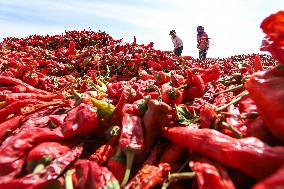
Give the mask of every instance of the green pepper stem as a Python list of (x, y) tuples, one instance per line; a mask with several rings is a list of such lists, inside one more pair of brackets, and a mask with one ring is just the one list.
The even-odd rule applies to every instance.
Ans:
[(160, 90), (158, 86), (157, 88), (157, 86), (153, 84), (154, 85), (150, 85), (146, 88), (149, 90), (149, 89), (153, 89), (158, 92), (158, 96), (157, 100), (160, 101), (162, 101), (162, 95)]
[(235, 98), (230, 102), (220, 107), (215, 109), (216, 113), (217, 112), (221, 111), (225, 109), (231, 105), (238, 102), (239, 101), (248, 95), (248, 92), (246, 92), (241, 95)]
[(195, 177), (196, 175), (196, 173), (194, 172), (184, 172), (180, 173), (176, 173), (170, 174), (168, 175), (168, 179), (164, 182), (161, 189), (166, 189), (170, 184), (172, 182), (182, 179), (191, 179)]
[(223, 93), (230, 92), (240, 89), (241, 89), (245, 86), (243, 84), (227, 89), (214, 94), (212, 95), (216, 96)]
[(72, 178), (72, 174), (76, 171), (73, 169), (68, 170), (65, 174), (65, 189), (74, 189), (73, 181)]
[(196, 173), (194, 172), (182, 172), (180, 173), (174, 173), (169, 175), (169, 180), (170, 182), (182, 179), (191, 179), (195, 177), (196, 175)]
[(222, 121), (221, 126), (226, 128), (227, 129), (228, 129), (234, 133), (235, 135), (236, 133), (237, 138), (242, 138), (243, 137), (242, 133), (235, 128), (228, 124), (229, 123), (223, 122)]
[(133, 151), (126, 151), (126, 169), (123, 181), (122, 181), (121, 185), (124, 186), (126, 185), (129, 179), (132, 166), (134, 160), (135, 154)]
[(42, 163), (41, 163), (37, 165), (36, 166), (33, 171), (33, 173), (37, 173), (42, 171), (43, 169), (44, 171), (45, 165)]
[(78, 104), (83, 98), (83, 94), (79, 93), (73, 88), (72, 87), (71, 91), (73, 94), (76, 100), (75, 104)]

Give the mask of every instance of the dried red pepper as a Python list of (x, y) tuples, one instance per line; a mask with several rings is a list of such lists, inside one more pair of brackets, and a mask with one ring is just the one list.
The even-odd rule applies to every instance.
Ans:
[(63, 125), (61, 125), (62, 131), (65, 137), (70, 137), (79, 134), (83, 134), (90, 131), (94, 130), (98, 127), (99, 121), (100, 121), (98, 117), (97, 112), (91, 105), (82, 103), (67, 113), (67, 116), (64, 121), (65, 121)]
[(256, 138), (252, 137), (237, 139), (230, 137), (212, 129), (193, 129), (189, 127), (175, 127), (171, 128), (167, 128), (163, 130), (163, 136), (169, 139), (173, 142), (177, 144), (188, 148), (194, 151), (205, 155), (212, 158), (225, 165), (238, 169), (242, 171), (251, 177), (257, 179), (261, 179), (269, 175), (278, 169), (283, 164), (284, 156), (284, 147), (279, 146), (275, 147), (271, 147)]
[(18, 116), (15, 116), (1, 123), (0, 124), (0, 140), (1, 142), (3, 138), (7, 132), (12, 131), (16, 128), (18, 127), (22, 120), (24, 116), (20, 115), (16, 115)]
[(176, 88), (169, 85), (171, 84), (168, 83), (166, 83), (161, 86), (161, 93), (163, 102), (174, 105), (177, 105), (181, 103), (183, 99), (183, 93), (184, 89), (182, 88), (186, 87), (186, 85), (182, 85), (182, 86)]
[(23, 159), (29, 150), (38, 143), (43, 142), (50, 140), (62, 139), (63, 137), (61, 130), (57, 129), (51, 130), (47, 128), (35, 128), (37, 127), (22, 131), (13, 136), (6, 139), (0, 147), (0, 170), (3, 170), (0, 175), (0, 181), (5, 182), (10, 180), (20, 173), (22, 166), (24, 162)]
[(264, 33), (267, 35), (263, 41), (262, 45), (261, 50), (269, 51), (274, 58), (278, 60), (280, 64), (284, 64), (284, 48), (283, 50), (284, 42), (284, 29), (283, 25), (284, 11), (279, 11), (273, 14), (272, 14), (263, 20), (260, 26)]
[(34, 104), (38, 104), (42, 103), (42, 101), (35, 99), (26, 99), (22, 100), (16, 101), (12, 103), (7, 105), (1, 109), (0, 110), (0, 123), (4, 121), (9, 115), (13, 114), (17, 114), (21, 112), (21, 109), (27, 106), (34, 105)]
[(120, 187), (118, 182), (111, 172), (105, 167), (101, 167), (95, 162), (87, 160), (81, 160), (77, 161), (74, 166), (75, 168), (75, 177), (78, 182), (76, 188), (81, 189), (86, 189), (105, 188), (110, 188), (119, 189)]
[(185, 148), (175, 144), (171, 143), (165, 148), (165, 149), (160, 158), (159, 162), (162, 163), (167, 163), (172, 164), (177, 162), (181, 157), (184, 153), (185, 152)]
[(119, 147), (126, 155), (126, 169), (125, 173), (124, 178), (121, 184), (122, 186), (126, 185), (130, 176), (130, 174), (135, 155), (138, 152), (142, 152), (143, 149), (144, 151), (144, 136), (143, 131), (142, 118), (138, 116), (128, 114), (124, 114), (122, 122), (122, 128), (120, 137), (119, 142)]
[(160, 136), (162, 129), (165, 125), (167, 120), (167, 114), (171, 111), (171, 107), (167, 104), (163, 102), (159, 102), (158, 100), (154, 100), (150, 99), (147, 104), (148, 108), (143, 117), (143, 123), (145, 132), (144, 137), (145, 135), (145, 149), (148, 150), (151, 148), (154, 143), (155, 140)]
[(124, 188), (127, 189), (138, 189), (136, 188), (143, 189), (148, 189), (152, 188), (163, 181), (166, 177), (170, 170), (170, 168), (169, 164), (165, 163), (162, 163), (157, 166), (145, 164), (138, 172)]
[(54, 180), (58, 178), (63, 172), (69, 164), (75, 161), (82, 153), (83, 149), (81, 145), (73, 148), (71, 150), (64, 154), (60, 156), (56, 159), (42, 171), (35, 173), (29, 174), (21, 178), (16, 178), (8, 182), (4, 182), (0, 183), (0, 187), (2, 188), (9, 189), (20, 188), (24, 189), (35, 188), (39, 188), (47, 184), (52, 180)]
[(112, 146), (110, 145), (103, 145), (99, 147), (89, 158), (89, 160), (97, 162), (99, 165), (103, 165), (107, 163), (107, 162), (112, 156), (114, 152), (114, 150)]
[(266, 72), (258, 72), (253, 75), (245, 84), (245, 88), (249, 91), (249, 96), (252, 98), (256, 105), (259, 113), (265, 124), (270, 131), (274, 135), (279, 139), (283, 141), (284, 139), (284, 97), (283, 99), (284, 93), (284, 65), (280, 65), (273, 69)]
[(66, 145), (56, 142), (44, 142), (42, 143), (41, 143), (32, 149), (28, 154), (26, 158), (26, 168), (29, 172), (33, 172), (33, 171), (37, 165), (41, 164), (46, 165), (50, 163), (55, 159), (65, 154), (69, 151), (70, 151), (70, 147), (69, 147)]
[(196, 173), (197, 177), (197, 181), (198, 187), (200, 189), (212, 189), (210, 188), (219, 189), (235, 189), (235, 187), (226, 170), (222, 165), (216, 162), (214, 162), (204, 157), (200, 158), (196, 158), (189, 163), (190, 166), (192, 170)]
[(122, 149), (118, 149), (116, 153), (113, 157), (111, 157), (107, 164), (108, 169), (112, 172), (114, 176), (119, 182), (120, 183), (122, 182), (125, 174), (126, 168), (126, 159), (124, 153), (120, 150)]
[(30, 99), (37, 99), (39, 100), (48, 102), (49, 101), (53, 101), (55, 99), (63, 99), (65, 98), (63, 94), (62, 93), (54, 94), (46, 94), (28, 93), (13, 93), (9, 94), (6, 94), (3, 100), (8, 103), (12, 103), (19, 100)]
[(28, 92), (42, 94), (49, 94), (48, 92), (38, 89), (18, 79), (10, 77), (2, 76), (0, 76), (0, 84), (11, 85), (19, 85), (25, 87), (26, 87), (27, 91)]
[(281, 168), (266, 178), (257, 183), (256, 185), (251, 188), (253, 189), (279, 189), (283, 187), (284, 185), (284, 167), (282, 166)]

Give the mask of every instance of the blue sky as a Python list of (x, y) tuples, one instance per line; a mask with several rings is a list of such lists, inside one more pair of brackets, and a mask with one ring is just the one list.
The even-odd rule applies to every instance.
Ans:
[(198, 53), (196, 46), (196, 26), (203, 25), (208, 35), (212, 38), (210, 48), (208, 52), (208, 57), (226, 57), (239, 54), (258, 53), (261, 42), (264, 35), (259, 26), (262, 20), (271, 14), (283, 9), (284, 5), (284, 0), (200, 0), (196, 1), (190, 0), (123, 0), (116, 1), (112, 0), (8, 0), (0, 0), (0, 41), (5, 37), (25, 37), (29, 35), (36, 34), (44, 35), (49, 34), (60, 34), (67, 30), (81, 30), (90, 28), (95, 31), (101, 30), (106, 32), (116, 39), (123, 38), (125, 42), (132, 42), (135, 35), (139, 44), (147, 44), (152, 41), (154, 44), (154, 48), (164, 50), (172, 50), (173, 46), (169, 34), (170, 30), (175, 29), (178, 36), (184, 41), (184, 48), (183, 55), (187, 55), (197, 57)]

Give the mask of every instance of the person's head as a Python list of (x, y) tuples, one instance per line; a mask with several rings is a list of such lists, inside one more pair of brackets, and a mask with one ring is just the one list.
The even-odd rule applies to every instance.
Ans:
[(176, 31), (175, 30), (171, 30), (169, 34), (169, 35), (174, 36), (176, 35)]
[(204, 31), (204, 27), (202, 26), (198, 26), (197, 29), (198, 34), (199, 33), (203, 33)]

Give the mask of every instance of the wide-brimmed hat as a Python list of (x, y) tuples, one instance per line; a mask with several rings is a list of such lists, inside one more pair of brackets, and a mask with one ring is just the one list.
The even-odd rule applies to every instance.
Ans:
[(170, 35), (175, 34), (177, 32), (175, 30), (171, 30), (169, 34)]

